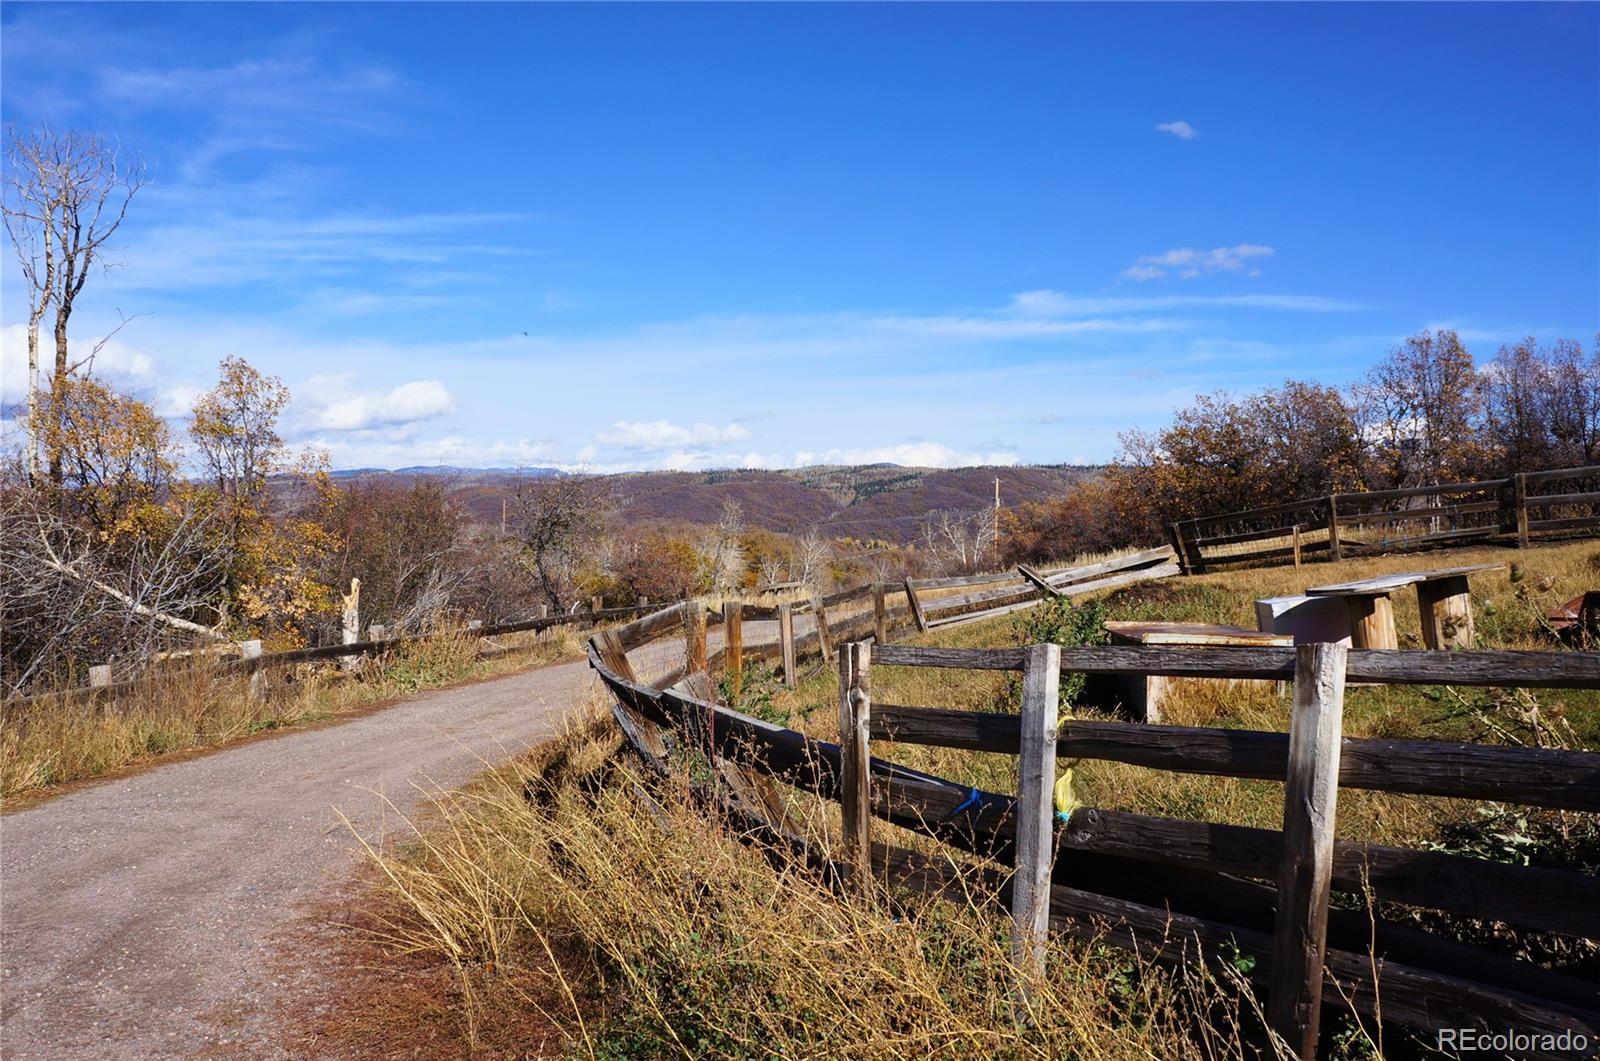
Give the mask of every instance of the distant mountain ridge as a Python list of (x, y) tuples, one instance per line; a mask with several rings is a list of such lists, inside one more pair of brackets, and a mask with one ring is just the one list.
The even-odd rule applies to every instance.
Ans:
[[(730, 469), (699, 472), (641, 472), (607, 475), (620, 503), (618, 517), (626, 523), (674, 523), (713, 524), (720, 518), (725, 499), (739, 502), (747, 525), (793, 535), (814, 526), (831, 536), (905, 543), (917, 538), (930, 511), (974, 512), (993, 506), (995, 477), (999, 477), (1002, 502), (1007, 506), (1059, 497), (1074, 483), (1098, 475), (1100, 465), (985, 466), (945, 469), (880, 464), (851, 466), (820, 466), (781, 470)], [(442, 475), (451, 480), (451, 491), (479, 523), (494, 525), (500, 520), (502, 499), (513, 495), (519, 478), (537, 478), (563, 474), (551, 468), (522, 469), (422, 466), (390, 470), (354, 469), (335, 473), (342, 481), (395, 481)]]

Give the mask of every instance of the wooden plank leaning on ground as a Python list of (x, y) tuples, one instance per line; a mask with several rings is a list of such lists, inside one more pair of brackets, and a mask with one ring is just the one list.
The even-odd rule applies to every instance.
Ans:
[[(1171, 547), (1163, 546), (1100, 562), (1044, 574), (1024, 565), (1018, 565), (1018, 575), (1003, 574), (976, 576), (967, 585), (992, 585), (1003, 582), (1012, 583), (996, 588), (925, 602), (923, 606), (929, 617), (929, 625), (938, 625), (933, 615), (959, 610), (968, 611), (981, 604), (994, 603), (999, 608), (1020, 598), (1032, 598), (1038, 595), (1060, 596), (1064, 587), (1090, 581), (1096, 589), (1123, 583), (1104, 580), (1100, 576), (1137, 571), (1144, 577), (1158, 577), (1178, 573)], [(1092, 591), (1078, 586), (1069, 595)], [(1160, 573), (1140, 571), (1160, 566)], [(940, 614), (939, 619), (949, 618)]]
[(1087, 581), (1101, 576), (1160, 564), (1177, 560), (1171, 546), (1160, 546), (1092, 564), (1045, 573), (1041, 576), (1054, 588), (1059, 589), (1077, 582)]
[[(1175, 561), (1168, 561), (1158, 565), (1068, 586), (1055, 592), (1055, 596), (1071, 598), (1138, 582), (1177, 575), (1181, 572)], [(927, 625), (931, 629), (984, 620), (1032, 607), (1039, 603), (1039, 599), (1031, 595), (1037, 591), (1030, 586), (1017, 591), (996, 596), (1012, 597), (1029, 595), (1029, 599), (984, 610), (930, 618)], [(928, 609), (931, 613), (945, 602), (938, 602)]]

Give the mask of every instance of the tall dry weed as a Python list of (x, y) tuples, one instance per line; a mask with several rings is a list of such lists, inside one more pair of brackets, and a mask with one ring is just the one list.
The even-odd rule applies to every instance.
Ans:
[[(459, 969), (469, 1027), (496, 1019), (492, 998), (565, 999), (565, 1011), (548, 1014), (569, 1032), (572, 1051), (589, 1057), (1237, 1057), (1255, 1015), (1240, 986), (1197, 969), (1178, 974), (1101, 946), (1067, 941), (1053, 943), (1047, 978), (1034, 986), (1023, 1020), (1015, 1012), (1007, 918), (977, 877), (967, 882), (971, 902), (956, 903), (881, 886), (843, 901), (798, 864), (773, 862), (690, 799), (688, 772), (650, 789), (615, 758), (618, 742), (604, 720), (589, 720), (549, 752), (439, 799), (434, 816), (404, 848), (373, 853), (404, 913), (386, 924), (385, 941), (398, 950), (443, 955)], [(809, 839), (826, 847), (829, 834), (813, 829)]]

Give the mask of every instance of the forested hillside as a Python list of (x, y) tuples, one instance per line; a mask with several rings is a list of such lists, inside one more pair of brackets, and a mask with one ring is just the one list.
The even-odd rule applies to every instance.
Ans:
[[(787, 534), (800, 534), (814, 527), (832, 537), (906, 545), (923, 537), (929, 513), (967, 514), (992, 507), (997, 476), (1004, 506), (1057, 499), (1073, 484), (1095, 476), (1099, 468), (1067, 465), (938, 469), (879, 464), (862, 466), (828, 466), (779, 471), (753, 470), (629, 473), (605, 477), (618, 503), (616, 518), (625, 523), (717, 524), (729, 499), (740, 504), (746, 526)], [(519, 482), (549, 474), (547, 469), (441, 470), (363, 471), (340, 477), (344, 481), (407, 482), (424, 477), (441, 479), (476, 522), (498, 525), (502, 498), (513, 497)]]

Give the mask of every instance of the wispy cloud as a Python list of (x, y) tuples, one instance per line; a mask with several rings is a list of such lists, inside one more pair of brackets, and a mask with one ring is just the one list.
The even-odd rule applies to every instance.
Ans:
[(801, 451), (794, 456), (794, 467), (821, 464), (843, 464), (848, 465), (882, 463), (927, 467), (958, 467), (978, 465), (1014, 465), (1020, 462), (1020, 456), (1013, 452), (964, 452), (939, 442), (917, 442), (884, 446), (860, 448), (833, 448), (821, 451)]
[[(1256, 259), (1271, 256), (1276, 253), (1273, 247), (1257, 244), (1239, 244), (1229, 247), (1222, 247), (1205, 250), (1187, 247), (1171, 249), (1159, 254), (1142, 256), (1131, 266), (1120, 274), (1121, 278), (1142, 282), (1165, 277), (1174, 271), (1180, 279), (1191, 279), (1207, 274), (1244, 271), (1248, 263)], [(1252, 270), (1250, 275), (1259, 275), (1258, 271)]]
[(552, 446), (546, 441), (527, 438), (497, 441), (456, 434), (435, 439), (404, 439), (338, 436), (311, 438), (307, 444), (328, 454), (334, 466), (340, 468), (381, 467), (388, 468), (416, 466), (516, 467), (535, 465), (575, 470), (583, 466), (554, 459)]
[[(465, 259), (503, 258), (527, 252), (506, 241), (507, 229), (536, 220), (535, 215), (511, 213), (441, 213), (301, 216), (218, 214), (194, 220), (190, 210), (185, 217), (145, 227), (118, 255), (131, 266), (112, 274), (111, 286), (127, 290), (183, 292), (196, 288), (248, 284), (270, 279), (295, 292), (330, 276), (361, 280), (363, 270), (381, 266), (385, 283), (396, 280), (394, 270), (429, 270)], [(341, 291), (345, 300), (368, 293), (355, 287)]]
[(927, 316), (923, 317), (877, 317), (868, 319), (867, 326), (876, 331), (914, 336), (972, 339), (1024, 339), (1066, 335), (1075, 333), (1118, 332), (1124, 333), (1166, 331), (1184, 327), (1183, 322), (1157, 318), (1133, 319), (1112, 319), (1100, 318), (1069, 320), (1041, 319), (1030, 317), (989, 316), (978, 317)]
[(600, 444), (623, 449), (647, 452), (676, 449), (689, 446), (705, 446), (750, 439), (750, 432), (739, 423), (731, 423), (720, 427), (705, 422), (684, 426), (662, 419), (642, 422), (617, 421), (611, 427), (596, 434), (595, 441)]
[(1323, 296), (1287, 294), (1118, 296), (1072, 296), (1049, 288), (1018, 293), (1012, 297), (1010, 308), (1015, 314), (1044, 317), (1086, 314), (1157, 312), (1173, 309), (1208, 308), (1250, 308), (1319, 313), (1356, 311), (1370, 308), (1361, 303)]
[(1155, 126), (1156, 131), (1169, 134), (1185, 141), (1193, 140), (1199, 136), (1198, 131), (1187, 121), (1180, 120), (1160, 123)]

